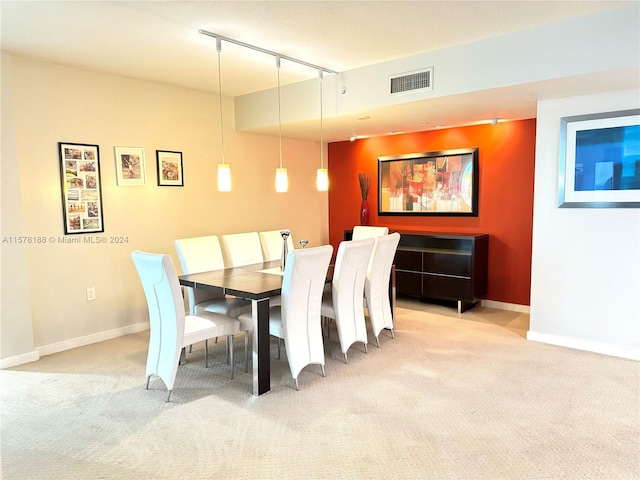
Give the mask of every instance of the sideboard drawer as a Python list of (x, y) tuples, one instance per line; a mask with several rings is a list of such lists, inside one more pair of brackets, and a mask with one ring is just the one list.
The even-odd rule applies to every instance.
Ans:
[(423, 252), (423, 272), (428, 273), (447, 274), (459, 276), (470, 277), (471, 273), (471, 256), (464, 254), (434, 253), (430, 252)]

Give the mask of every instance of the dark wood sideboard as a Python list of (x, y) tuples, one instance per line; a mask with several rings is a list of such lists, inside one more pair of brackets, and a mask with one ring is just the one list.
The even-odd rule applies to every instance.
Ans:
[[(437, 299), (457, 302), (458, 314), (470, 308), (487, 295), (488, 248), (489, 234), (456, 234), (399, 232), (401, 237), (395, 258), (395, 284), (397, 293), (423, 299)], [(343, 235), (346, 240), (351, 239), (351, 230), (346, 230)]]

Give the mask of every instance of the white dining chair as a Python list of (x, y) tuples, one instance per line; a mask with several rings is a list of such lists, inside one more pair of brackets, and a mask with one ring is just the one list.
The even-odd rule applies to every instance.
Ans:
[(262, 250), (259, 236), (257, 232), (240, 233), (222, 235), (221, 240), (222, 247), (225, 258), (225, 262), (228, 267), (236, 267), (264, 262)]
[(385, 235), (389, 233), (388, 227), (374, 226), (364, 226), (358, 225), (353, 227), (352, 234), (352, 240), (360, 240), (366, 238), (373, 238)]
[(183, 299), (173, 261), (168, 255), (133, 251), (131, 255), (141, 281), (147, 302), (150, 326), (149, 346), (146, 366), (147, 390), (152, 374), (160, 377), (167, 387), (168, 394), (165, 402), (169, 402), (174, 385), (178, 366), (185, 347), (201, 341), (205, 341), (205, 367), (208, 367), (208, 339), (220, 336), (226, 336), (231, 366), (231, 380), (234, 376), (233, 345), (233, 336), (239, 332), (239, 321), (226, 316), (209, 312), (202, 312), (196, 315), (185, 315)]
[(368, 343), (363, 304), (365, 278), (374, 243), (373, 237), (361, 240), (341, 242), (337, 253), (331, 288), (324, 291), (321, 309), (322, 317), (335, 320), (342, 352), (346, 363), (348, 362), (347, 351), (354, 342), (362, 342), (366, 353)]
[[(281, 231), (290, 231), (289, 228), (269, 231), (259, 232), (259, 234), (264, 261), (268, 261), (279, 260), (281, 257), (283, 242)], [(287, 239), (288, 251), (294, 250), (294, 245), (292, 235), (289, 235)]]
[(389, 293), (391, 271), (395, 255), (400, 239), (400, 233), (395, 233), (378, 237), (372, 255), (372, 260), (369, 264), (365, 281), (364, 296), (367, 311), (377, 346), (380, 347), (379, 334), (384, 329), (390, 330), (392, 338), (394, 338), (394, 326)]
[[(174, 243), (182, 269), (183, 274), (191, 274), (224, 269), (225, 267), (222, 251), (218, 237), (214, 235), (177, 239)], [(190, 314), (196, 314), (203, 311), (216, 313), (236, 318), (243, 313), (251, 311), (251, 301), (223, 294), (215, 291), (190, 287), (184, 287), (187, 295)], [(240, 328), (244, 333), (245, 371), (248, 372), (250, 332), (252, 331), (252, 323), (242, 322)]]
[[(332, 245), (288, 251), (281, 291), (282, 302), (280, 306), (272, 306), (269, 310), (269, 334), (283, 340), (290, 369), (297, 390), (299, 389), (298, 376), (304, 367), (311, 364), (321, 364), (322, 377), (325, 377), (325, 362), (321, 320), (321, 302), (328, 268), (333, 252)], [(251, 314), (244, 314), (240, 317), (251, 317)]]
[[(247, 233), (229, 234), (222, 236), (222, 245), (229, 267), (236, 267), (266, 262), (263, 256), (262, 246), (258, 232), (245, 232)], [(279, 295), (269, 298), (269, 306), (275, 306), (280, 305), (281, 300)], [(282, 245), (282, 238), (280, 237), (280, 245)]]

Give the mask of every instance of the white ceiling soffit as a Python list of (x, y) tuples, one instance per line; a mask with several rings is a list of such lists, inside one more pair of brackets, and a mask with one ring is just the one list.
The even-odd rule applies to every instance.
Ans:
[[(217, 63), (214, 39), (198, 33), (199, 28), (338, 71), (349, 71), (405, 57), (520, 31), (631, 5), (637, 5), (637, 1), (378, 1), (24, 1), (1, 0), (0, 5), (0, 40), (2, 48), (22, 55), (68, 65), (213, 92), (217, 85)], [(275, 59), (230, 43), (222, 43), (222, 94), (234, 97), (275, 87), (276, 82)], [(317, 78), (317, 72), (293, 63), (282, 61), (281, 79), (282, 85)], [(342, 140), (364, 122), (336, 118), (325, 123), (328, 141)], [(438, 101), (430, 106), (430, 122), (445, 123), (458, 117), (455, 104), (438, 106)], [(317, 135), (315, 123), (307, 121), (292, 125), (285, 135), (312, 138)], [(403, 117), (403, 108), (409, 113), (415, 107), (406, 104), (389, 107), (384, 113), (390, 119)], [(522, 99), (515, 94), (501, 97), (513, 97), (517, 109), (533, 102), (530, 98)], [(386, 128), (397, 130), (407, 127), (390, 125)], [(494, 106), (491, 113), (499, 114), (501, 107)], [(435, 76), (440, 75), (436, 65)]]

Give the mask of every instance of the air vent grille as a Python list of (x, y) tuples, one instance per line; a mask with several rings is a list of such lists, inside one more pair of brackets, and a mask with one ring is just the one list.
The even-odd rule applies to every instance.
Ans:
[(432, 82), (433, 68), (429, 68), (424, 70), (398, 76), (391, 77), (390, 88), (390, 94), (397, 94), (416, 91), (417, 90), (432, 90)]

